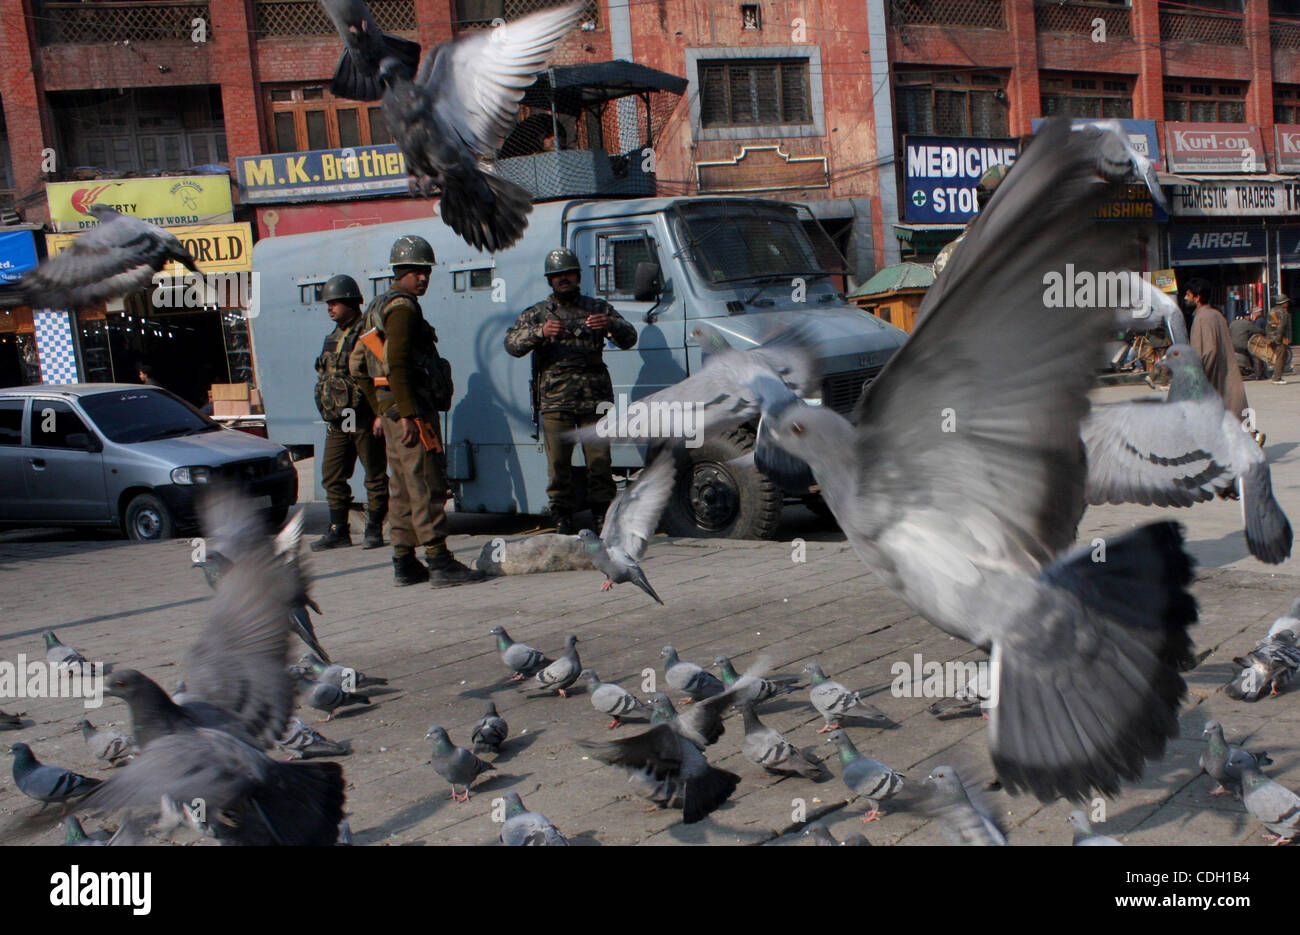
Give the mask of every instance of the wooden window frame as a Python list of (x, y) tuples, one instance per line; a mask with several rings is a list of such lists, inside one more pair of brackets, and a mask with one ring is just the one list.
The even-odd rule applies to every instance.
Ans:
[[(303, 82), (298, 84), (277, 83), (264, 86), (263, 91), (268, 153), (285, 152), (304, 152), (319, 148), (310, 146), (307, 129), (307, 112), (312, 111), (323, 111), (325, 115), (326, 143), (325, 149), (344, 149), (339, 137), (338, 116), (339, 110), (357, 110), (358, 146), (382, 145), (392, 140), (373, 141), (370, 130), (369, 110), (381, 106), (376, 102), (363, 102), (334, 97), (326, 86), (319, 82)], [(275, 116), (284, 113), (293, 114), (295, 142), (298, 148), (293, 150), (280, 150)], [(303, 97), (307, 89), (321, 89), (321, 98), (308, 100)], [(272, 100), (273, 93), (291, 91), (291, 99), (287, 101)]]

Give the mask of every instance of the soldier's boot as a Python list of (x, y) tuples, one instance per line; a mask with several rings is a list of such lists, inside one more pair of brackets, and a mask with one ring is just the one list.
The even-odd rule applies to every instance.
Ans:
[(363, 549), (370, 549), (378, 548), (383, 546), (382, 529), (385, 513), (378, 511), (367, 511), (367, 519), (363, 539)]
[(567, 513), (555, 513), (554, 518), (556, 533), (560, 535), (575, 535), (577, 531), (571, 514)]
[(458, 561), (450, 551), (444, 549), (436, 553), (426, 553), (429, 585), (433, 588), (442, 588), (483, 581), (486, 577), (485, 572), (471, 569)]
[(609, 502), (592, 504), (590, 508), (592, 513), (593, 527), (594, 532), (598, 535), (602, 532), (605, 518), (610, 505)]
[(400, 587), (424, 583), (429, 580), (429, 569), (410, 552), (399, 553), (393, 557), (394, 571), (394, 585)]
[(348, 511), (330, 509), (330, 526), (326, 534), (311, 544), (310, 549), (315, 552), (344, 547), (351, 547), (352, 543), (348, 521)]

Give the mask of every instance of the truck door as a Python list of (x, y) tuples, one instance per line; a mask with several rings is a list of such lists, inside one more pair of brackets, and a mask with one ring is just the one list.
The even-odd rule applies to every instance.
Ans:
[[(684, 341), (684, 319), (680, 300), (675, 298), (664, 238), (653, 219), (576, 227), (571, 238), (584, 272), (583, 292), (608, 302), (638, 330), (638, 342), (632, 349), (624, 351), (609, 343), (603, 356), (611, 375), (616, 403), (634, 401), (681, 380), (687, 375)], [(661, 293), (657, 300), (637, 301), (633, 290), (638, 263), (651, 262), (659, 264)], [(641, 465), (642, 457), (634, 446), (615, 444), (612, 449), (613, 463), (621, 467)], [(594, 270), (594, 282), (585, 282), (586, 271)]]

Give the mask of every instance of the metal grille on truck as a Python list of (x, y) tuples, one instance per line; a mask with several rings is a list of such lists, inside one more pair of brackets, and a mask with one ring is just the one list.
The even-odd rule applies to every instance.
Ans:
[(824, 378), (822, 388), (822, 404), (844, 415), (849, 415), (861, 394), (863, 387), (878, 375), (882, 367), (846, 371), (828, 375)]

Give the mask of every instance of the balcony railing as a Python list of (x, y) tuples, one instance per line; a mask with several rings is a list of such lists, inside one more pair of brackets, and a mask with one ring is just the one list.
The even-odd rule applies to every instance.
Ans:
[[(537, 10), (558, 6), (569, 0), (457, 0), (455, 5), (456, 17), (455, 27), (457, 31), (487, 28), (497, 19), (512, 21)], [(599, 28), (600, 21), (598, 0), (587, 0), (586, 20)]]
[(1058, 0), (1038, 0), (1035, 7), (1035, 22), (1038, 31), (1062, 34), (1091, 36), (1097, 29), (1096, 20), (1100, 19), (1104, 25), (1106, 38), (1128, 38), (1132, 37), (1131, 13), (1128, 7), (1111, 4), (1068, 2), (1063, 3)]
[(143, 42), (191, 41), (195, 18), (210, 24), (208, 2), (169, 2), (163, 0), (151, 2), (47, 2), (40, 5), (39, 40), (41, 45)]
[(892, 25), (897, 26), (958, 26), (1003, 30), (1006, 26), (1002, 0), (891, 0)]
[(1270, 25), (1271, 46), (1275, 49), (1288, 49), (1293, 50), (1300, 49), (1300, 22), (1273, 20)]
[(1239, 14), (1227, 14), (1167, 9), (1161, 9), (1159, 13), (1161, 42), (1189, 42), (1240, 46), (1245, 45), (1243, 23), (1243, 17)]
[[(254, 0), (255, 28), (257, 38), (315, 36), (335, 35), (335, 28), (317, 0)], [(381, 29), (390, 33), (413, 32), (416, 28), (414, 0), (370, 0), (368, 6)]]

